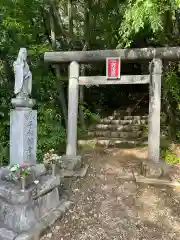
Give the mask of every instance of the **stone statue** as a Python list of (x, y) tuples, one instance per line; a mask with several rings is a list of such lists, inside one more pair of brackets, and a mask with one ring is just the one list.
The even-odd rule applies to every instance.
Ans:
[(16, 96), (16, 98), (27, 99), (29, 98), (29, 95), (31, 95), (32, 87), (32, 75), (26, 60), (27, 60), (27, 52), (26, 48), (20, 48), (20, 50), (17, 58), (13, 65), (14, 69), (15, 77), (15, 83), (14, 92)]

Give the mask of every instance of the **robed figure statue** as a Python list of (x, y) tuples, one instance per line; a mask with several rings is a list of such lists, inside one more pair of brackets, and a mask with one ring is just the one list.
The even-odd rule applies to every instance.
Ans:
[(31, 72), (27, 63), (27, 52), (26, 48), (21, 48), (20, 50), (17, 58), (13, 65), (14, 69), (15, 77), (15, 83), (14, 92), (16, 96), (16, 98), (19, 98), (28, 99), (31, 94), (32, 88), (32, 76)]

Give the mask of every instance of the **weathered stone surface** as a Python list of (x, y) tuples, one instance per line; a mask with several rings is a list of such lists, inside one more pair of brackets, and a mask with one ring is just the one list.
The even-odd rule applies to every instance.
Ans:
[(128, 146), (130, 147), (136, 145), (147, 145), (147, 143), (146, 139), (142, 138), (137, 139), (133, 140), (120, 139), (114, 138), (93, 138), (95, 139), (87, 140), (79, 140), (78, 143), (81, 146), (85, 145), (100, 146), (107, 146), (105, 147), (111, 146), (115, 147)]
[(130, 139), (130, 140), (135, 138), (139, 138), (140, 137), (142, 132), (141, 131), (133, 132), (134, 131), (129, 132), (115, 131), (101, 131), (95, 130), (97, 131), (90, 131), (88, 132), (88, 136), (95, 137), (106, 137), (119, 138), (123, 138)]
[(16, 205), (17, 204), (23, 204), (29, 201), (31, 197), (32, 193), (32, 188), (29, 189), (23, 192), (20, 191), (20, 187), (19, 189), (18, 186), (11, 182), (0, 181), (0, 199), (5, 199), (8, 203)]
[(149, 89), (149, 97), (150, 95), (149, 104), (149, 111), (148, 132), (148, 157), (149, 161), (158, 162), (159, 162), (160, 150), (160, 123), (161, 103), (161, 88), (162, 68), (162, 60), (160, 59), (153, 59), (153, 60), (150, 64), (150, 69), (151, 79)]
[(70, 66), (69, 67), (69, 76), (68, 95), (68, 126), (67, 139), (67, 143), (66, 154), (69, 156), (76, 156), (77, 154), (77, 129), (78, 109), (78, 102), (79, 96), (78, 98), (79, 92), (78, 80), (79, 78), (79, 64), (76, 62), (71, 62)]
[(14, 233), (14, 232), (3, 227), (1, 228), (0, 226), (0, 240), (14, 240), (17, 235), (17, 233)]
[(37, 137), (37, 111), (26, 108), (21, 108), (19, 109), (11, 110), (10, 115), (10, 165), (22, 162), (25, 162), (29, 164), (36, 164), (36, 159)]
[(39, 218), (40, 217), (37, 204), (33, 202), (29, 202), (28, 204), (22, 205), (12, 205), (2, 200), (0, 200), (0, 222), (3, 222), (8, 229), (12, 229), (13, 231), (18, 232), (25, 231), (32, 227)]
[(61, 181), (59, 176), (51, 176), (45, 175), (47, 176), (42, 176), (38, 185), (38, 194), (43, 194), (43, 192), (45, 192), (49, 189), (55, 188), (56, 186), (60, 185), (60, 183)]
[[(19, 235), (13, 240), (31, 240), (29, 234), (28, 233), (24, 233)], [(33, 240), (33, 239), (32, 238), (32, 240)]]
[(58, 188), (53, 189), (51, 192), (50, 192), (36, 200), (36, 204), (34, 205), (38, 205), (39, 216), (42, 217), (50, 210), (56, 208), (59, 204), (59, 195)]
[(64, 155), (63, 157), (62, 155), (61, 162), (62, 160), (61, 166), (63, 169), (72, 170), (79, 170), (81, 168), (82, 164), (82, 157), (80, 156), (70, 156)]
[(37, 222), (30, 230), (26, 233), (21, 234), (14, 239), (12, 240), (39, 240), (41, 236), (41, 234), (45, 231), (47, 227), (52, 225), (57, 219), (62, 217), (65, 212), (70, 208), (73, 203), (74, 202), (62, 200), (64, 201), (59, 203), (59, 205), (56, 209), (52, 209)]
[(73, 170), (69, 170), (63, 169), (59, 171), (59, 175), (64, 178), (65, 177), (81, 177), (81, 178), (85, 176), (88, 170), (89, 165), (86, 164), (84, 167), (79, 170), (75, 171)]
[(60, 202), (58, 187), (60, 184), (60, 177), (57, 177), (45, 175), (40, 178), (39, 184), (33, 184), (27, 189), (23, 192), (19, 190), (17, 186), (13, 183), (0, 181), (0, 222), (3, 222), (8, 229), (11, 229), (16, 232), (28, 231), (29, 228), (33, 227), (34, 224), (49, 211), (53, 208), (56, 209)]
[(12, 205), (2, 200), (0, 200), (0, 221), (4, 223), (6, 227), (12, 229), (16, 232), (28, 231), (31, 227), (32, 228), (37, 221), (44, 216), (52, 209), (56, 209), (60, 203), (59, 196), (58, 188), (55, 188), (55, 189), (34, 201), (30, 201), (26, 204), (22, 205)]
[(37, 164), (34, 166), (32, 166), (32, 169), (34, 172), (35, 177), (39, 177), (45, 174), (46, 173), (46, 169), (44, 165), (45, 164)]
[(103, 119), (99, 122), (102, 124), (102, 123), (105, 124), (115, 124), (120, 125), (118, 124), (122, 125), (135, 124), (147, 124), (147, 120), (143, 119), (144, 120), (133, 120), (135, 119), (131, 120), (119, 120), (119, 119), (117, 120)]
[(165, 177), (170, 170), (171, 168), (172, 167), (164, 162), (165, 161), (160, 160), (160, 161), (156, 163), (157, 162), (145, 161), (147, 162), (142, 162), (141, 167), (141, 175), (145, 176), (146, 177), (158, 178)]
[(0, 170), (0, 180), (2, 180), (8, 178), (9, 176), (10, 171), (8, 167), (1, 167)]
[(59, 185), (60, 185), (60, 178), (59, 176), (55, 177), (46, 175), (45, 176), (41, 176), (41, 178), (39, 178), (39, 184), (31, 184), (24, 192), (20, 191), (20, 186), (12, 182), (2, 181), (0, 181), (0, 200), (1, 198), (3, 199), (10, 204), (15, 205), (21, 204), (25, 204), (31, 200), (37, 195), (41, 195), (49, 189), (52, 189)]

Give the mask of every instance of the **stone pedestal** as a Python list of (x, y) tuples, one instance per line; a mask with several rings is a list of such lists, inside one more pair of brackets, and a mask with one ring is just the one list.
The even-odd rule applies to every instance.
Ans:
[(80, 170), (82, 166), (82, 157), (80, 156), (70, 156), (64, 155), (63, 157), (62, 155), (61, 162), (61, 168), (67, 170)]
[(171, 169), (171, 166), (166, 163), (165, 162), (165, 161), (160, 159), (159, 162), (155, 162), (151, 161), (142, 162), (141, 166), (141, 170), (140, 174), (145, 177), (148, 178), (162, 178), (167, 177), (167, 176)]
[[(66, 210), (69, 206), (71, 202), (65, 202), (65, 199), (60, 198), (59, 190), (60, 182), (60, 178), (49, 175), (42, 175), (38, 177), (39, 183), (37, 184), (32, 183), (26, 190), (22, 192), (18, 187), (17, 184), (10, 181), (6, 181), (0, 180), (0, 239), (7, 240), (21, 239), (25, 240), (34, 239), (29, 236), (36, 234), (36, 230), (40, 232), (44, 229), (48, 227), (48, 225), (53, 223), (61, 214), (61, 212)], [(63, 202), (64, 205), (62, 207), (62, 200)]]
[(27, 163), (31, 165), (36, 164), (36, 159), (37, 137), (37, 111), (29, 108), (24, 108), (18, 107), (20, 108), (16, 108), (10, 112), (10, 165), (15, 164), (22, 162), (23, 162)]

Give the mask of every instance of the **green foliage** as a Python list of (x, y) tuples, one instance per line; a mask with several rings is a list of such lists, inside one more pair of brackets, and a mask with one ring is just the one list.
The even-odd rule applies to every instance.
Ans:
[(174, 164), (180, 164), (180, 157), (177, 157), (177, 156), (172, 150), (168, 149), (165, 150), (164, 148), (161, 152), (161, 155), (162, 157), (165, 161), (166, 162), (169, 164), (173, 165)]
[(180, 103), (180, 77), (178, 76), (178, 72), (176, 68), (175, 70), (175, 66), (172, 65), (172, 66), (167, 73), (165, 77), (164, 88), (164, 90), (165, 96), (166, 98), (169, 91), (172, 95), (172, 96), (177, 103)]
[(174, 152), (176, 152), (175, 148), (176, 150), (176, 145), (172, 144), (171, 143), (167, 138), (163, 138), (161, 139), (160, 152), (161, 158), (166, 162), (171, 165), (176, 164), (180, 164), (180, 157)]
[(169, 19), (169, 23), (170, 22), (175, 19), (175, 12), (178, 8), (177, 3), (175, 0), (138, 0), (131, 1), (133, 0), (128, 0), (127, 2), (126, 9), (123, 20), (121, 24), (120, 30), (120, 34), (121, 38), (120, 37), (121, 46), (128, 47), (130, 46), (132, 42), (136, 39), (138, 35), (141, 37), (146, 36), (147, 38), (148, 34), (152, 38), (156, 37), (162, 33), (164, 37), (164, 29), (166, 22), (166, 14), (170, 12), (171, 14), (171, 19)]
[(99, 120), (101, 118), (96, 114), (91, 112), (88, 108), (88, 104), (86, 103), (82, 104), (81, 103), (80, 107), (84, 114), (84, 116), (85, 120), (89, 120), (90, 122), (94, 122)]
[(52, 105), (43, 104), (38, 107), (38, 149), (37, 153), (38, 157), (38, 161), (42, 161), (44, 153), (45, 153), (50, 150), (48, 149), (53, 149), (57, 152), (62, 152), (64, 144), (65, 144), (65, 135), (66, 137), (65, 130), (61, 124), (61, 117), (57, 112), (57, 111), (53, 105)]
[(180, 122), (180, 111), (179, 107), (180, 99), (180, 80), (178, 67), (176, 63), (174, 64), (170, 64), (169, 68), (166, 74), (165, 75), (165, 79), (163, 83), (163, 100), (166, 104), (165, 105), (165, 110), (167, 110), (167, 117), (169, 120), (169, 129), (175, 130), (174, 133), (175, 136), (176, 134), (176, 139), (179, 140), (180, 138), (180, 130), (178, 126), (179, 126)]

